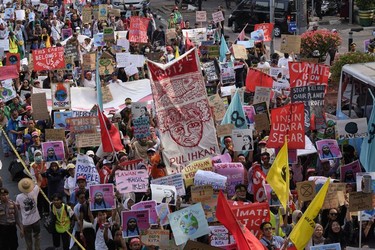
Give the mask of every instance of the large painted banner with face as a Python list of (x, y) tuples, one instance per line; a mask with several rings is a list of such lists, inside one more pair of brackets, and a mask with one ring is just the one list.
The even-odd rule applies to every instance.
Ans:
[(169, 173), (174, 173), (181, 172), (183, 167), (194, 161), (218, 154), (219, 150), (216, 138), (216, 132), (214, 127), (214, 123), (206, 93), (205, 84), (200, 68), (196, 51), (192, 49), (177, 59), (165, 65), (158, 64), (151, 61), (147, 61), (151, 77), (151, 86), (157, 114), (161, 140), (164, 148), (163, 155)]

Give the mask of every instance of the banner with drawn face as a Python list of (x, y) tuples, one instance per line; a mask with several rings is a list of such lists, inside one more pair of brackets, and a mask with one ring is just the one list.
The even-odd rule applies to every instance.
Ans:
[(163, 155), (169, 173), (181, 172), (182, 168), (191, 162), (211, 156), (215, 155), (219, 153), (213, 119), (206, 93), (205, 85), (198, 62), (198, 57), (194, 48), (176, 60), (166, 65), (161, 65), (148, 61), (152, 81), (151, 86), (157, 114), (161, 140), (164, 146)]

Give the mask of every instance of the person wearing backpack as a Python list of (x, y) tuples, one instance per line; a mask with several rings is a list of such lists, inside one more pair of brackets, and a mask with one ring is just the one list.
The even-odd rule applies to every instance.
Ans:
[(53, 220), (55, 224), (55, 229), (52, 233), (53, 244), (55, 248), (59, 248), (62, 240), (63, 250), (69, 250), (70, 236), (67, 232), (71, 230), (70, 229), (73, 224), (72, 220), (76, 220), (76, 216), (70, 206), (62, 202), (62, 194), (57, 193), (52, 196), (51, 216), (53, 216)]

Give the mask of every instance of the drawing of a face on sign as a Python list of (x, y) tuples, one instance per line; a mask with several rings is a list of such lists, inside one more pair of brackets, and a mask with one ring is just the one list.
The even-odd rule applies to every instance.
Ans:
[(64, 86), (63, 84), (57, 84), (56, 88), (55, 95), (56, 100), (62, 102), (60, 101), (65, 101), (67, 99), (68, 95), (67, 91), (68, 91)]
[(209, 110), (208, 102), (200, 101), (200, 102), (188, 104), (178, 109), (173, 107), (165, 110), (159, 113), (159, 118), (160, 128), (162, 132), (169, 132), (173, 140), (179, 145), (185, 147), (193, 147), (197, 146), (200, 142), (202, 138), (204, 123), (209, 121), (211, 117)]

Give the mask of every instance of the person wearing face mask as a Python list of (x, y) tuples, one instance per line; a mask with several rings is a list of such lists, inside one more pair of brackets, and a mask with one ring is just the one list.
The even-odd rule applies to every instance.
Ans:
[(35, 153), (37, 150), (41, 150), (41, 148), (40, 133), (37, 131), (35, 131), (31, 133), (32, 139), (32, 144), (28, 149), (27, 155), (28, 159), (28, 162), (32, 163), (34, 161), (34, 157)]
[[(33, 179), (45, 194), (48, 194), (48, 189), (47, 185), (48, 181), (47, 178), (42, 176), (46, 173), (47, 169), (46, 163), (43, 159), (41, 150), (35, 150), (34, 153), (34, 162), (31, 163), (30, 167), (30, 171)], [(38, 198), (37, 204), (39, 213), (41, 215), (48, 215), (49, 213), (49, 205), (47, 201), (46, 201), (41, 193), (39, 193)]]

